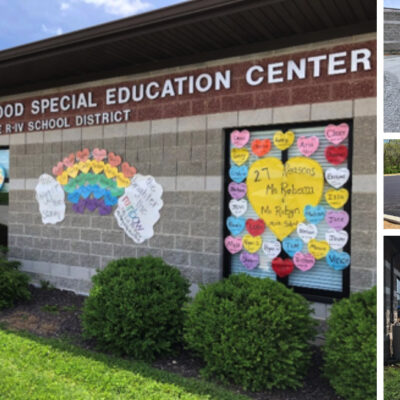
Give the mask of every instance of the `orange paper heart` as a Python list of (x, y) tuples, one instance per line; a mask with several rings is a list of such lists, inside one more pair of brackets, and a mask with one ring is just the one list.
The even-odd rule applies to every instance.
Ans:
[(70, 167), (74, 164), (75, 158), (75, 156), (72, 152), (69, 156), (63, 159), (63, 163), (66, 167)]
[(86, 148), (81, 151), (78, 151), (76, 154), (76, 158), (80, 161), (84, 162), (88, 160), (90, 154), (89, 149)]
[(262, 139), (264, 140), (258, 139), (256, 139), (252, 141), (251, 146), (252, 152), (259, 157), (261, 157), (265, 155), (270, 151), (271, 147), (271, 143), (270, 139)]
[(137, 171), (135, 167), (131, 167), (128, 162), (123, 162), (121, 168), (123, 173), (126, 178), (131, 178), (135, 175)]
[(121, 164), (121, 160), (122, 161), (120, 156), (116, 155), (112, 152), (111, 151), (108, 155), (108, 160), (109, 164), (110, 164), (114, 167), (116, 167)]

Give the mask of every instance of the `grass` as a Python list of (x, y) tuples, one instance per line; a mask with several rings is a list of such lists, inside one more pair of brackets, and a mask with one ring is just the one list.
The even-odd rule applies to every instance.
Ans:
[(29, 334), (13, 332), (0, 328), (0, 399), (5, 400), (53, 400), (84, 400), (88, 399), (99, 400), (115, 399), (156, 400), (172, 399), (193, 400), (246, 400), (248, 397), (234, 393), (212, 383), (192, 378), (184, 378), (180, 376), (153, 368), (144, 363), (125, 360), (81, 349), (65, 341), (54, 339), (39, 338)]
[(396, 366), (385, 367), (384, 376), (384, 400), (400, 400), (400, 367)]

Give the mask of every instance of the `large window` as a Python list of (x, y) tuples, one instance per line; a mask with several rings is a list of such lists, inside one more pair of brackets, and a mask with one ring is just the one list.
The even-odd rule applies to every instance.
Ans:
[(350, 248), (352, 121), (341, 120), (304, 124), (294, 124), (247, 128), (243, 127), (226, 130), (225, 193), (224, 230), (224, 275), (241, 273), (280, 281), (314, 301), (328, 301), (349, 295)]

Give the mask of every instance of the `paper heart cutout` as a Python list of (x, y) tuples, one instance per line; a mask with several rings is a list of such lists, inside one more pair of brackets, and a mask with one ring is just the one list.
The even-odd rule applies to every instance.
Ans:
[(86, 206), (86, 200), (82, 199), (80, 199), (78, 203), (73, 204), (72, 209), (77, 213), (83, 214)]
[(346, 252), (339, 252), (335, 250), (330, 250), (332, 251), (329, 251), (326, 257), (327, 263), (329, 266), (338, 271), (342, 270), (348, 267), (350, 264), (351, 259), (349, 254)]
[(291, 257), (293, 257), (296, 252), (300, 252), (302, 250), (303, 246), (303, 242), (300, 238), (294, 237), (286, 237), (282, 242), (282, 247), (285, 252)]
[[(97, 182), (102, 188), (106, 188), (110, 187), (110, 179), (105, 175), (99, 175), (98, 181)], [(113, 181), (112, 181), (112, 182), (116, 183)]]
[(125, 190), (126, 189), (122, 188), (114, 187), (116, 188), (111, 188), (110, 191), (111, 195), (115, 197), (119, 197), (124, 194)]
[(91, 191), (89, 187), (85, 186), (81, 186), (77, 191), (84, 199), (86, 199), (91, 195)]
[(304, 253), (299, 252), (294, 255), (293, 260), (295, 266), (299, 269), (304, 272), (309, 270), (315, 265), (315, 261), (316, 261), (313, 255), (309, 253), (304, 254)]
[(99, 185), (94, 185), (94, 187), (92, 189), (93, 196), (95, 199), (99, 199), (105, 195), (106, 194), (106, 190), (105, 189), (98, 186)]
[(121, 167), (122, 171), (122, 172), (126, 178), (131, 178), (135, 175), (137, 171), (135, 167), (131, 166), (126, 162), (124, 162)]
[(74, 180), (74, 182), (75, 184), (80, 186), (86, 183), (87, 178), (87, 174), (79, 174)]
[(247, 190), (247, 186), (245, 183), (241, 183), (231, 182), (228, 186), (228, 191), (231, 197), (238, 200), (239, 199), (243, 198), (246, 194)]
[(235, 147), (240, 148), (241, 148), (247, 144), (249, 140), (250, 136), (250, 132), (248, 130), (238, 131), (240, 130), (236, 130), (231, 133), (231, 142)]
[(231, 153), (231, 158), (233, 162), (237, 165), (241, 166), (242, 165), (248, 160), (249, 156), (249, 151), (245, 148), (232, 148)]
[(329, 142), (330, 142), (336, 145), (340, 143), (347, 138), (349, 132), (349, 128), (348, 124), (344, 123), (339, 124), (341, 125), (335, 125), (331, 124), (326, 127), (325, 130), (325, 136)]
[(260, 236), (265, 230), (265, 222), (261, 219), (253, 220), (255, 219), (248, 219), (246, 222), (246, 228), (250, 235), (255, 236)]
[(56, 166), (54, 166), (52, 170), (53, 174), (53, 175), (58, 176), (62, 174), (64, 170), (64, 166), (63, 162), (58, 162)]
[(255, 212), (267, 225), (279, 240), (282, 240), (296, 229), (297, 225), (305, 219), (303, 212), (306, 205), (316, 206), (320, 201), (324, 188), (323, 170), (317, 161), (303, 157), (290, 158), (285, 165), (278, 159), (274, 157), (269, 157), (258, 160), (251, 165), (246, 182), (247, 186), (247, 196)]
[(82, 162), (84, 161), (80, 161), (77, 165), (80, 171), (85, 174), (89, 172), (91, 168), (91, 162), (87, 160), (88, 161)]
[(81, 151), (77, 151), (76, 156), (77, 160), (82, 161), (80, 162), (85, 162), (89, 159), (90, 153), (88, 148), (86, 148)]
[(255, 269), (259, 264), (260, 258), (259, 260), (259, 256), (257, 253), (253, 254), (244, 251), (240, 254), (240, 258), (239, 256), (241, 262), (245, 267), (246, 269), (251, 270)]
[(271, 264), (274, 271), (280, 278), (284, 278), (292, 273), (294, 269), (294, 265), (292, 260), (290, 259), (283, 259), (279, 257), (273, 259)]
[(271, 149), (272, 145), (270, 139), (256, 139), (252, 141), (251, 146), (252, 151), (256, 156), (261, 157), (267, 154), (268, 154)]
[(77, 164), (75, 164), (72, 166), (67, 168), (66, 171), (68, 175), (72, 178), (74, 178), (78, 175), (79, 171), (79, 168)]
[(111, 166), (116, 167), (121, 164), (121, 160), (122, 161), (120, 156), (116, 155), (112, 152), (111, 151), (108, 155), (108, 162)]
[(237, 218), (233, 216), (231, 216), (227, 218), (226, 224), (228, 229), (231, 233), (233, 235), (237, 235), (241, 233), (244, 229), (245, 228), (246, 220), (243, 218)]
[(316, 238), (318, 231), (316, 225), (312, 224), (308, 224), (300, 223), (297, 227), (297, 233), (303, 242), (307, 243), (312, 239)]
[(91, 162), (91, 166), (92, 170), (95, 174), (99, 174), (105, 170), (105, 163), (102, 161), (92, 160)]
[(118, 198), (112, 196), (110, 192), (106, 192), (104, 196), (104, 204), (107, 206), (113, 206), (118, 202)]
[(75, 160), (75, 156), (72, 152), (67, 158), (66, 156), (63, 160), (63, 164), (67, 167), (71, 167), (74, 164)]
[(68, 194), (67, 198), (69, 202), (74, 203), (72, 204), (76, 204), (78, 203), (80, 199), (80, 195), (79, 191), (75, 191), (73, 192)]
[(98, 204), (98, 211), (99, 215), (109, 215), (112, 211), (112, 206), (108, 206), (103, 203), (105, 202), (102, 202)]
[(104, 149), (95, 148), (92, 152), (92, 154), (95, 160), (100, 161), (102, 161), (107, 155), (107, 151)]
[(117, 168), (109, 164), (105, 164), (104, 169), (104, 173), (107, 178), (111, 179), (117, 176), (118, 174), (119, 173)]
[(56, 177), (58, 178), (56, 178), (58, 182), (62, 185), (66, 185), (68, 182), (69, 178), (68, 174), (65, 169), (65, 171), (60, 175)]
[(278, 256), (281, 252), (281, 244), (278, 240), (275, 240), (271, 241), (265, 241), (263, 244), (262, 248), (264, 253), (266, 254), (267, 258), (272, 259)]
[(120, 188), (125, 188), (131, 185), (131, 180), (130, 179), (125, 177), (123, 173), (118, 173), (116, 177), (117, 186)]
[(231, 236), (227, 236), (224, 241), (226, 249), (232, 254), (235, 254), (242, 250), (242, 240), (240, 237), (236, 238)]
[(343, 230), (337, 231), (334, 229), (329, 229), (325, 234), (326, 241), (329, 243), (330, 247), (331, 248), (335, 250), (341, 249), (347, 244), (348, 240), (348, 234), (347, 232)]
[(337, 189), (344, 185), (348, 180), (350, 175), (350, 172), (348, 168), (337, 168), (329, 167), (325, 172), (325, 178), (328, 183), (332, 186)]
[(347, 203), (349, 197), (349, 193), (347, 189), (342, 188), (338, 190), (334, 189), (329, 189), (325, 194), (325, 198), (329, 205), (335, 209), (340, 208), (345, 204)]
[(232, 165), (229, 171), (229, 175), (231, 179), (237, 183), (239, 183), (241, 182), (247, 177), (248, 173), (248, 167), (245, 165), (240, 166)]
[(96, 184), (98, 181), (100, 177), (101, 176), (91, 173), (87, 173), (85, 177), (86, 178), (85, 181), (92, 185)]
[(311, 239), (308, 243), (308, 250), (310, 254), (314, 256), (316, 260), (324, 258), (327, 254), (329, 250), (329, 243), (323, 240), (320, 241), (315, 239)]
[(254, 237), (248, 234), (247, 234), (243, 236), (242, 240), (244, 249), (245, 249), (250, 253), (254, 253), (258, 251), (261, 247), (262, 243), (262, 239), (261, 236)]
[(274, 144), (279, 150), (283, 151), (287, 149), (293, 144), (295, 137), (295, 136), (294, 132), (290, 131), (285, 132), (279, 131), (275, 133), (273, 138)]
[(297, 143), (298, 148), (301, 153), (307, 157), (311, 156), (318, 148), (319, 146), (319, 138), (315, 136), (308, 137), (302, 136), (298, 138)]
[(326, 213), (325, 220), (328, 225), (336, 230), (340, 230), (346, 227), (349, 221), (349, 215), (346, 211), (342, 210), (338, 211), (330, 210)]
[(67, 193), (71, 193), (75, 191), (76, 189), (76, 185), (74, 181), (75, 180), (70, 180), (70, 182), (64, 186), (64, 191)]
[(96, 198), (88, 198), (86, 202), (86, 208), (91, 212), (92, 212), (98, 207), (98, 203)]
[(328, 162), (329, 162), (334, 165), (338, 165), (342, 163), (347, 159), (348, 153), (348, 149), (345, 145), (341, 145), (336, 147), (334, 146), (329, 146), (325, 148), (325, 156)]
[(239, 200), (233, 199), (229, 201), (229, 208), (231, 212), (235, 217), (239, 217), (246, 213), (248, 205), (247, 201), (244, 199)]
[(320, 205), (315, 206), (315, 207), (310, 205), (306, 205), (304, 209), (304, 215), (308, 222), (312, 223), (313, 224), (317, 224), (321, 222), (324, 218), (326, 213), (326, 211), (324, 207)]

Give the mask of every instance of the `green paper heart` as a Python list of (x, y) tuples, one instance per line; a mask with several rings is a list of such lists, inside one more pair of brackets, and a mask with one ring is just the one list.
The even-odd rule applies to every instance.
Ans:
[(110, 189), (117, 188), (117, 184), (116, 181), (110, 179), (109, 186), (108, 186)]
[(98, 175), (92, 173), (88, 173), (87, 175), (86, 173), (86, 181), (91, 185), (93, 185), (97, 183), (99, 178)]
[(109, 187), (112, 180), (108, 178), (104, 175), (99, 175), (98, 182), (99, 186), (105, 189)]
[(72, 193), (76, 188), (76, 184), (74, 179), (72, 180), (70, 180), (64, 187), (64, 191), (67, 193)]
[(75, 178), (75, 182), (78, 186), (82, 186), (86, 181), (86, 174), (80, 174)]
[(125, 189), (124, 188), (120, 188), (116, 187), (117, 188), (112, 188), (110, 191), (111, 195), (115, 197), (119, 197), (123, 195), (125, 191)]

